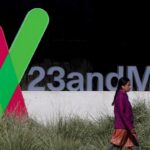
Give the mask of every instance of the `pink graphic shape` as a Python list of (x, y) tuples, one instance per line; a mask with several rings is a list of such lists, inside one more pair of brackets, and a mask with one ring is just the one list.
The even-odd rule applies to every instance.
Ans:
[[(12, 114), (16, 116), (16, 117), (20, 117), (27, 116), (27, 110), (25, 105), (23, 96), (21, 90), (20, 85), (18, 85), (8, 105), (5, 112), (5, 115), (8, 115)], [(4, 62), (6, 57), (7, 57), (8, 53), (8, 48), (4, 33), (2, 28), (0, 25), (0, 68), (1, 68)]]

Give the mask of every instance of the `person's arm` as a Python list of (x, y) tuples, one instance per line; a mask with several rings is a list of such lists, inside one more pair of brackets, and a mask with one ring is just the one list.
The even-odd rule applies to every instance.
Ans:
[(135, 136), (136, 134), (134, 127), (129, 121), (124, 114), (124, 112), (126, 104), (126, 100), (128, 100), (126, 96), (122, 94), (120, 94), (118, 98), (119, 98), (119, 104), (118, 102), (119, 107), (120, 115), (121, 118), (123, 123), (125, 126), (127, 130), (131, 135), (131, 139), (135, 145), (139, 146), (139, 142), (137, 140)]
[(118, 105), (119, 109), (118, 107), (119, 110), (121, 119), (124, 125), (127, 129), (131, 131), (134, 127), (132, 124), (124, 114), (125, 109), (126, 105), (126, 101), (128, 100), (126, 96), (127, 95), (121, 94), (119, 95), (118, 96)]

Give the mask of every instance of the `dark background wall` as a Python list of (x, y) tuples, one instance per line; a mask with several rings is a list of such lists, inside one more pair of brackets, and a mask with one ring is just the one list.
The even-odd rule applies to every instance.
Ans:
[(24, 17), (29, 10), (35, 7), (40, 7), (44, 9), (48, 12), (51, 19), (49, 26), (33, 58), (27, 71), (35, 64), (43, 64), (49, 61), (52, 62), (51, 65), (56, 64), (62, 64), (67, 63), (72, 65), (76, 68), (80, 70), (81, 64), (85, 62), (86, 71), (99, 71), (105, 74), (108, 72), (115, 71), (118, 65), (128, 66), (129, 65), (135, 65), (138, 67), (141, 77), (146, 66), (150, 65), (149, 56), (149, 18), (147, 9), (141, 6), (141, 4), (125, 2), (119, 3), (99, 3), (98, 1), (88, 0), (29, 0), (15, 0), (11, 1), (7, 0), (0, 2), (0, 24), (3, 28), (9, 45), (10, 46), (22, 22)]

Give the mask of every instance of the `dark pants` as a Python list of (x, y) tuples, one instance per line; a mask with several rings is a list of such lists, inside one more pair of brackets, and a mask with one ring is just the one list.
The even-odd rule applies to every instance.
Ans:
[[(108, 150), (122, 150), (122, 147), (121, 147), (111, 144), (110, 143), (107, 149)], [(134, 146), (128, 149), (132, 150), (140, 150), (140, 147), (138, 146)]]

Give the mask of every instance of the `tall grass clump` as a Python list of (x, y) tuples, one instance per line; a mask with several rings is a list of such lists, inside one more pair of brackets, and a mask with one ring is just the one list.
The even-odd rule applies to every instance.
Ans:
[[(10, 116), (8, 117), (4, 117), (0, 119), (0, 150), (105, 150), (108, 144), (112, 134), (113, 130), (113, 117), (107, 116), (99, 117), (99, 119), (93, 121), (80, 118), (76, 116), (72, 117), (66, 119), (65, 117), (61, 117), (55, 122), (51, 122), (45, 125), (37, 123), (37, 122), (29, 118), (21, 119)], [(142, 101), (135, 104), (133, 108), (134, 115), (135, 127), (139, 137), (140, 143), (142, 150), (150, 150), (150, 109), (146, 104)]]

